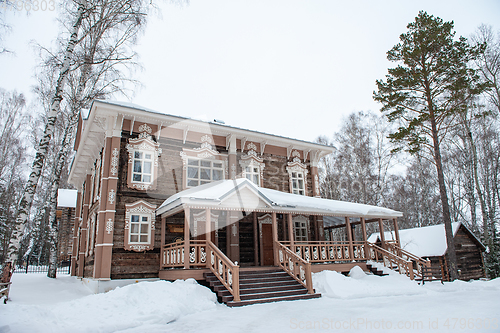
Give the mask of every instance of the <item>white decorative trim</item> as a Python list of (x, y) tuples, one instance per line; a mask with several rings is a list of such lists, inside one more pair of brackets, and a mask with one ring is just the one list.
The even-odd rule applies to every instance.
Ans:
[(110, 204), (114, 204), (116, 196), (116, 194), (114, 190), (115, 189), (111, 189), (108, 196), (108, 201)]
[(112, 219), (110, 217), (106, 223), (106, 225), (105, 229), (107, 233), (107, 234), (111, 234), (113, 231), (113, 227), (114, 223)]
[(320, 196), (319, 182), (319, 178), (317, 174), (316, 174), (314, 178), (315, 184), (315, 194), (316, 196)]
[(247, 149), (250, 150), (252, 150), (257, 151), (257, 147), (256, 146), (253, 142), (249, 142), (247, 145)]
[(111, 175), (116, 176), (118, 172), (119, 151), (119, 149), (118, 148), (114, 148), (112, 152), (111, 165), (111, 170), (110, 168)]
[(150, 128), (145, 122), (143, 125), (139, 126), (138, 130), (140, 131), (138, 132), (147, 132), (149, 134), (153, 133), (152, 132), (151, 126)]

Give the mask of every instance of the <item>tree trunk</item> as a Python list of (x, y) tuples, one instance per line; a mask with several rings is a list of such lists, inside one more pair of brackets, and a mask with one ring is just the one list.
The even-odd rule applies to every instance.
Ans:
[(12, 262), (14, 266), (17, 259), (21, 240), (27, 220), (28, 220), (34, 194), (36, 190), (45, 159), (54, 130), (55, 124), (63, 97), (63, 90), (70, 68), (70, 63), (73, 56), (73, 52), (77, 41), (79, 29), (81, 25), (86, 5), (86, 0), (80, 0), (76, 17), (71, 35), (66, 48), (61, 70), (57, 81), (56, 86), (43, 136), (39, 144), (35, 158), (32, 165), (31, 172), (22, 197), (18, 206), (18, 210), (13, 232), (10, 242), (6, 262)]
[(431, 123), (434, 159), (437, 171), (440, 196), (442, 207), (443, 219), (445, 228), (445, 232), (447, 244), (447, 251), (449, 262), (449, 268), (450, 280), (453, 281), (458, 278), (458, 269), (457, 260), (454, 242), (450, 211), (444, 175), (440, 150), (440, 146), (436, 121), (431, 94), (431, 91), (427, 82), (426, 83), (427, 104), (429, 112), (429, 119)]

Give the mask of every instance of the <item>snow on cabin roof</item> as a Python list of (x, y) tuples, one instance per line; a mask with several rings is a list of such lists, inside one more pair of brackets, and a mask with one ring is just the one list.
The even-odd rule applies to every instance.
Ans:
[(254, 211), (285, 213), (303, 213), (315, 215), (365, 217), (377, 217), (388, 218), (401, 217), (403, 213), (382, 207), (311, 197), (283, 192), (257, 186), (246, 178), (242, 178), (234, 180), (222, 180), (182, 191), (170, 197), (157, 210), (158, 215), (177, 209), (183, 205), (203, 208)]
[(67, 189), (59, 189), (58, 191), (57, 206), (60, 207), (65, 207), (76, 208), (77, 194), (77, 190)]
[[(423, 227), (399, 230), (399, 234), (401, 246), (403, 249), (420, 257), (426, 257), (441, 256), (445, 254), (447, 250), (447, 245), (444, 224)], [(374, 243), (378, 241), (380, 233), (378, 232), (370, 235), (368, 239), (369, 242)], [(394, 240), (395, 238), (394, 231), (383, 232), (386, 240)], [(455, 221), (452, 225), (453, 236), (455, 236), (461, 224), (461, 223)], [(480, 243), (479, 240), (475, 239)]]

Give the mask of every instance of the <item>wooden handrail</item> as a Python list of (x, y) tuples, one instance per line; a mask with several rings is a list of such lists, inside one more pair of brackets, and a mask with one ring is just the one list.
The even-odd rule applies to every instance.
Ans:
[(422, 277), (423, 271), (422, 273), (422, 268), (425, 267), (429, 267), (431, 266), (431, 262), (427, 258), (427, 260), (417, 256), (397, 246), (397, 244), (393, 243), (389, 243), (388, 246), (387, 250), (400, 257), (406, 260), (412, 261), (414, 262), (416, 266), (416, 270), (415, 274), (419, 277)]
[(412, 261), (406, 260), (372, 243), (367, 242), (367, 245), (370, 251), (370, 256), (372, 260), (379, 261), (379, 258), (381, 258), (384, 265), (386, 267), (393, 269), (395, 264), (400, 274), (406, 274), (412, 281), (414, 278), (414, 274), (413, 265)]
[(311, 263), (306, 261), (290, 250), (289, 248), (277, 241), (275, 243), (276, 247), (276, 251), (278, 251), (278, 263), (280, 267), (296, 280), (300, 283), (308, 290), (308, 294), (314, 294), (314, 291), (312, 283)]
[(221, 252), (219, 248), (213, 244), (210, 240), (206, 241), (208, 250), (209, 258), (206, 263), (206, 267), (210, 269), (212, 272), (227, 289), (233, 296), (233, 302), (240, 302), (239, 279), (239, 266), (233, 263), (225, 254)]

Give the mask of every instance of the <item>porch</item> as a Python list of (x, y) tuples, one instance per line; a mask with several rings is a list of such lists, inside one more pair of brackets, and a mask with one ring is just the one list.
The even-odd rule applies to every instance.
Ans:
[[(368, 271), (368, 261), (380, 261), (388, 268), (396, 270), (412, 279), (421, 275), (421, 269), (427, 262), (399, 248), (398, 237), (390, 242), (383, 239), (378, 245), (367, 242), (366, 224), (376, 222), (384, 235), (384, 221), (393, 225), (397, 235), (397, 218), (401, 213), (385, 208), (296, 195), (258, 187), (246, 179), (220, 181), (204, 185), (178, 193), (164, 202), (157, 212), (161, 217), (161, 237), (162, 241), (159, 278), (169, 280), (191, 278), (202, 280), (207, 278), (207, 274), (212, 274), (231, 295), (233, 304), (241, 304), (240, 293), (240, 275), (246, 272), (279, 268), (300, 284), (308, 295), (314, 295), (311, 273), (327, 269), (346, 272), (356, 265)], [(332, 239), (332, 229), (345, 230), (345, 240)], [(338, 223), (324, 227), (323, 220), (325, 216), (333, 217)], [(361, 225), (361, 237), (354, 232), (357, 225)]]

